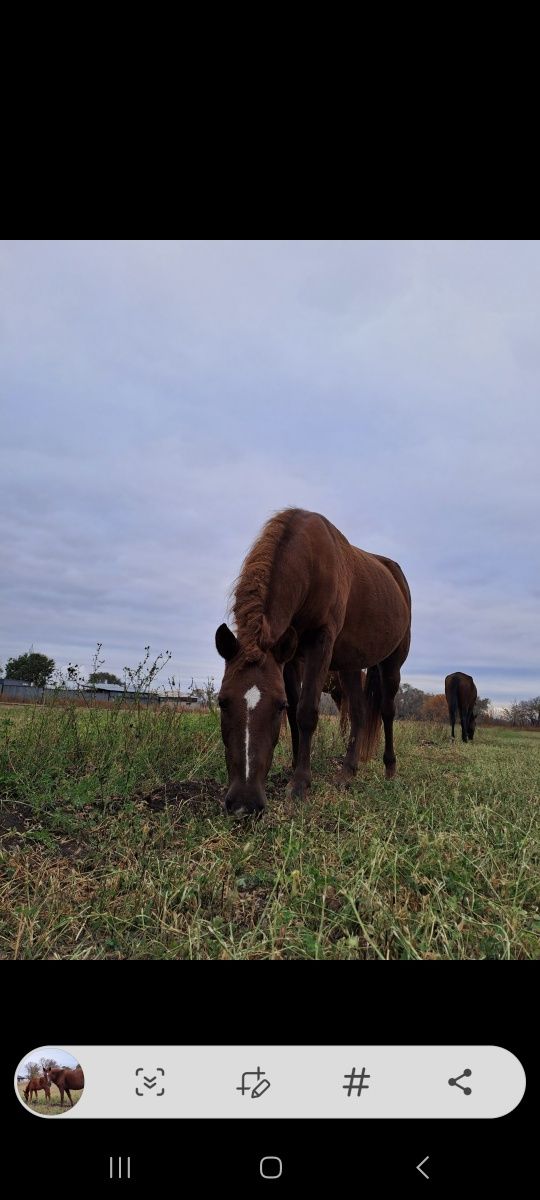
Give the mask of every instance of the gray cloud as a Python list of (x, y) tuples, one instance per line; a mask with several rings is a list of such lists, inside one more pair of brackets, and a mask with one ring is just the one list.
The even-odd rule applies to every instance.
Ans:
[(413, 644), (404, 677), (437, 679), (454, 668), (484, 672), (499, 700), (540, 693), (538, 501), (540, 242), (283, 242), (3, 242), (0, 251), (0, 374), (3, 411), (0, 463), (3, 498), (0, 520), (4, 549), (0, 661), (38, 643), (62, 664), (78, 659), (88, 665), (94, 641), (103, 641), (109, 670), (137, 661), (145, 644), (173, 651), (172, 670), (182, 678), (222, 674), (212, 639), (245, 552), (269, 513), (291, 503), (324, 512), (356, 544), (400, 560), (411, 584), (414, 605)]

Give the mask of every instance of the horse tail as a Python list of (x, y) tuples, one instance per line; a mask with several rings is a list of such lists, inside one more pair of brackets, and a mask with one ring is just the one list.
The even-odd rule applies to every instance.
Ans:
[(458, 704), (458, 698), (459, 680), (455, 677), (451, 679), (448, 702), (450, 719), (451, 724), (453, 725), (457, 722)]
[(367, 669), (364, 684), (364, 705), (363, 722), (360, 734), (360, 761), (364, 762), (373, 757), (376, 752), (379, 743), (381, 723), (382, 693), (381, 679), (378, 666), (376, 665)]

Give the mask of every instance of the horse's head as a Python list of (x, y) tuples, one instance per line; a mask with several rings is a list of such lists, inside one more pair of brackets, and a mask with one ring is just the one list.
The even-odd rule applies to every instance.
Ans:
[(237, 815), (263, 812), (266, 800), (264, 786), (280, 731), (282, 716), (287, 704), (283, 677), (283, 665), (294, 655), (297, 645), (297, 635), (290, 626), (258, 663), (248, 662), (239, 641), (226, 625), (222, 624), (216, 632), (216, 648), (226, 663), (219, 699), (221, 714), (221, 729), (228, 772), (229, 786), (225, 799), (226, 812)]

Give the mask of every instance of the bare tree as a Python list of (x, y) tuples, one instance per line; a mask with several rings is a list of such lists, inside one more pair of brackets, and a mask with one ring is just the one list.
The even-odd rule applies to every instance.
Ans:
[(404, 719), (421, 719), (425, 697), (425, 693), (409, 684), (405, 682), (399, 686), (395, 701), (396, 717)]
[(196, 686), (193, 677), (188, 690), (189, 695), (200, 704), (205, 705), (212, 709), (214, 708), (217, 700), (217, 692), (214, 683), (214, 677), (209, 677), (203, 686)]
[(513, 725), (523, 727), (536, 727), (540, 726), (540, 695), (538, 697), (514, 703), (507, 712)]
[(489, 716), (491, 707), (491, 700), (487, 697), (482, 699), (478, 698), (475, 702), (475, 711), (478, 720)]

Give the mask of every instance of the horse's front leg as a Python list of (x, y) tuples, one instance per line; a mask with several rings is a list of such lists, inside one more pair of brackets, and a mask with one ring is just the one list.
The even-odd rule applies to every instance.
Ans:
[(301, 692), (297, 708), (298, 740), (298, 751), (293, 775), (287, 789), (290, 795), (303, 799), (311, 781), (311, 769), (310, 762), (312, 738), (318, 722), (320, 698), (331, 660), (334, 642), (334, 636), (328, 628), (318, 630), (305, 650), (304, 667)]

